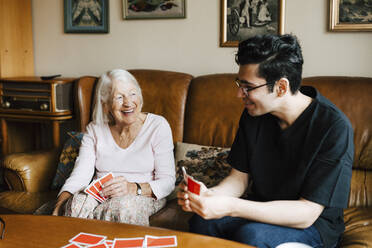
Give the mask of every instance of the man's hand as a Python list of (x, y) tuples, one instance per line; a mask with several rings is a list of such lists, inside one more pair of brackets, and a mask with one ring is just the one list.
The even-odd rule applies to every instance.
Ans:
[[(184, 181), (182, 181), (179, 186), (180, 188), (180, 189), (177, 193), (178, 203), (182, 208), (183, 210), (188, 212), (192, 212), (192, 210), (189, 206), (190, 201), (189, 200), (189, 192), (190, 194), (192, 193), (188, 191), (188, 188)], [(200, 195), (207, 195), (211, 194), (211, 192), (204, 184), (200, 182), (201, 186), (200, 191)]]
[(178, 205), (180, 205), (184, 211), (188, 212), (192, 212), (192, 208), (191, 210), (190, 205), (189, 196), (187, 190), (188, 190), (187, 187), (183, 181), (179, 184), (180, 189), (177, 193), (178, 203)]
[(230, 209), (229, 204), (228, 197), (215, 195), (212, 190), (206, 188), (206, 187), (203, 183), (201, 187), (200, 196), (199, 196), (188, 191), (187, 187), (183, 181), (180, 185), (180, 190), (177, 194), (178, 199), (178, 203), (184, 211), (189, 212), (194, 212), (196, 213), (205, 219), (213, 219), (222, 217), (227, 215)]
[(200, 216), (205, 219), (216, 219), (224, 217), (230, 215), (231, 211), (232, 203), (233, 205), (232, 197), (211, 194), (207, 195), (199, 196), (190, 192), (188, 196), (189, 198), (189, 206), (191, 210)]
[(110, 198), (122, 196), (130, 194), (136, 194), (134, 193), (135, 191), (136, 185), (127, 181), (124, 177), (120, 176), (119, 177), (115, 177), (110, 180), (102, 185), (102, 191), (101, 189), (100, 193), (102, 196)]

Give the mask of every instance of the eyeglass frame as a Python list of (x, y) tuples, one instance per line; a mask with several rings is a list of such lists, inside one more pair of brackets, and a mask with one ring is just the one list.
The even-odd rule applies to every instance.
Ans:
[(277, 83), (275, 82), (269, 82), (265, 84), (259, 85), (254, 87), (246, 88), (248, 87), (243, 87), (242, 84), (253, 84), (245, 80), (241, 80), (238, 78), (236, 78), (234, 82), (235, 82), (238, 87), (238, 88), (242, 89), (242, 90), (246, 96), (249, 92), (256, 89), (267, 85), (271, 85)]

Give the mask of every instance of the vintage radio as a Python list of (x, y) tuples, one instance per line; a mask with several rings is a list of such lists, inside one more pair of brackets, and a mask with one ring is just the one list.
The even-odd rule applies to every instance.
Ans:
[(15, 78), (0, 78), (0, 113), (24, 114), (58, 116), (71, 115), (73, 108), (73, 83), (74, 79), (70, 78), (56, 78), (49, 80), (43, 80), (38, 77), (19, 77)]

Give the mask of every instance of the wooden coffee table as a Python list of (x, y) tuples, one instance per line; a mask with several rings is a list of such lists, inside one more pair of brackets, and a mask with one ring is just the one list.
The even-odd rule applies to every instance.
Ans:
[(146, 227), (112, 222), (65, 217), (28, 215), (0, 215), (6, 224), (4, 239), (0, 241), (0, 248), (16, 248), (23, 247), (42, 248), (61, 247), (69, 243), (69, 240), (80, 232), (84, 232), (108, 236), (106, 238), (112, 240), (115, 238), (123, 238), (144, 237), (145, 235), (164, 236), (176, 235), (177, 239), (178, 247), (190, 247), (194, 248), (201, 247), (222, 247), (237, 248), (252, 247), (235, 242), (207, 236), (172, 230), (152, 227)]

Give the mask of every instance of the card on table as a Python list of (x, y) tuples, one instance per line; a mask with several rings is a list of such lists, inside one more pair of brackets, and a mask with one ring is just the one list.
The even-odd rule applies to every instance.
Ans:
[(105, 243), (101, 243), (99, 244), (86, 246), (86, 248), (109, 248), (109, 246), (104, 242)]
[(71, 243), (62, 247), (60, 248), (83, 248), (83, 247), (79, 245), (74, 243)]
[(114, 242), (113, 240), (105, 240), (105, 244), (106, 244), (108, 248), (111, 248)]
[(176, 236), (159, 236), (161, 237), (146, 235), (145, 238), (146, 247), (173, 247), (177, 246), (177, 240)]
[(137, 237), (139, 238), (115, 238), (113, 243), (112, 248), (142, 248), (145, 238), (141, 237)]
[(71, 243), (76, 243), (80, 245), (94, 245), (98, 244), (106, 239), (106, 236), (93, 234), (81, 232), (80, 233), (68, 241)]

